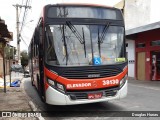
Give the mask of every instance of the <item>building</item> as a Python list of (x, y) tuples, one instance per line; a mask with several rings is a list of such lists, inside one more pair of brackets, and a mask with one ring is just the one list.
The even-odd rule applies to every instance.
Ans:
[[(127, 38), (129, 39), (127, 42), (129, 46), (128, 47), (128, 53), (132, 53), (134, 54), (129, 56), (134, 56), (135, 60), (134, 64), (135, 68), (135, 78), (139, 80), (160, 80), (160, 22), (156, 22), (146, 25), (142, 26), (127, 30), (126, 33)], [(134, 51), (131, 51), (133, 47), (134, 46)], [(131, 45), (132, 47), (130, 47)]]
[(160, 27), (160, 15), (156, 13), (158, 12), (156, 11), (160, 11), (160, 8), (158, 3), (157, 0), (123, 0), (115, 6), (123, 10), (125, 20), (126, 30), (126, 39), (127, 37), (126, 44), (126, 48), (128, 59), (128, 65), (129, 69), (128, 73), (129, 77), (132, 77), (139, 80), (160, 80), (160, 33), (159, 35)]
[[(12, 33), (9, 32), (7, 28), (7, 24), (6, 26), (5, 21), (0, 18), (0, 78), (3, 74), (3, 65), (5, 65), (3, 62), (5, 56), (4, 51), (4, 47), (6, 46), (7, 42), (10, 42), (8, 41), (12, 40)], [(7, 70), (9, 71), (9, 66), (7, 63), (5, 67), (6, 69)]]

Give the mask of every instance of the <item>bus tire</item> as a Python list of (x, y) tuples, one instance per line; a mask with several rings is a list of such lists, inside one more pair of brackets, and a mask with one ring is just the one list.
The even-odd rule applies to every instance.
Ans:
[(40, 80), (38, 74), (37, 76), (38, 88), (38, 92), (42, 102), (45, 102), (45, 96), (42, 95), (43, 92), (41, 86)]
[(33, 82), (34, 82), (33, 77), (32, 75), (31, 77), (31, 85), (34, 86), (35, 86)]

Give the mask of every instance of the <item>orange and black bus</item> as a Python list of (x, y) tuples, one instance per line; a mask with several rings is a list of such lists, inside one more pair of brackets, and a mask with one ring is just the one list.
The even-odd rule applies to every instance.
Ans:
[(48, 5), (44, 6), (42, 14), (36, 27), (31, 41), (29, 47), (29, 62), (31, 78), (32, 85), (36, 87), (38, 92), (42, 99), (44, 101), (48, 104), (58, 105), (62, 105), (81, 104), (105, 101), (122, 98), (127, 95), (127, 80), (128, 66), (126, 57), (125, 38), (125, 29), (124, 22), (122, 14), (120, 10), (115, 8), (97, 5), (79, 4), (57, 4), (53, 5)]

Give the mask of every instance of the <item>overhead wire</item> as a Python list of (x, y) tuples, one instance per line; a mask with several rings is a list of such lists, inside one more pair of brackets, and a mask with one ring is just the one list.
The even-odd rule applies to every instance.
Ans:
[[(31, 2), (30, 0), (26, 0), (25, 8), (22, 21), (21, 28), (19, 34), (20, 32), (20, 36), (22, 40), (27, 46), (28, 47), (27, 43), (26, 42), (22, 37), (21, 34), (25, 24), (24, 24), (26, 20), (27, 16), (28, 8), (27, 6), (30, 6)], [(23, 4), (23, 1), (22, 2)]]
[[(20, 11), (18, 17), (19, 20), (21, 14), (22, 8), (23, 7), (20, 7)], [(23, 6), (23, 0), (22, 1), (21, 5), (22, 4)]]
[(22, 23), (20, 31), (21, 34), (22, 30), (22, 29), (24, 25), (26, 18), (27, 11), (27, 7), (26, 6), (28, 5), (28, 1), (30, 0), (27, 0), (25, 6), (25, 8), (23, 16)]
[(28, 48), (28, 46), (29, 46), (23, 38), (24, 37), (20, 36), (22, 40)]

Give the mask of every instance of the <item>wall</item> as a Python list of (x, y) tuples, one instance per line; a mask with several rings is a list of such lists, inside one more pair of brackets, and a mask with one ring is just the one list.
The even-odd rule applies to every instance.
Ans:
[[(126, 29), (129, 29), (145, 25), (150, 23), (150, 19), (151, 15), (150, 16), (151, 10), (151, 0), (125, 0), (125, 8), (124, 12), (125, 11), (124, 15), (125, 17), (125, 21)], [(153, 3), (152, 6), (154, 5)]]
[[(129, 29), (145, 25), (156, 22), (160, 21), (160, 14), (157, 13), (160, 11), (160, 6), (159, 8), (160, 2), (160, 1), (156, 0), (125, 0), (125, 8), (124, 12), (126, 27), (126, 29)], [(121, 1), (122, 3), (124, 2), (122, 1)]]
[(160, 12), (160, 8), (159, 4), (160, 6), (160, 1), (158, 0), (151, 0), (151, 6), (150, 19), (151, 24), (152, 23), (160, 21), (160, 17), (159, 10)]
[[(158, 40), (160, 40), (160, 36), (159, 32), (160, 34), (160, 29), (156, 29), (158, 30), (146, 31), (148, 32), (139, 33), (137, 39), (135, 41), (135, 45), (137, 45), (139, 43), (145, 43), (145, 47), (143, 48), (137, 48), (135, 49), (136, 53), (141, 52), (145, 52), (146, 60), (145, 67), (146, 65), (146, 72), (145, 70), (146, 74), (146, 80), (151, 80), (151, 62), (152, 57), (151, 52), (154, 51), (160, 51), (160, 46), (150, 46), (151, 41)], [(150, 61), (147, 61), (147, 58), (151, 59), (150, 60)], [(136, 65), (136, 69), (138, 69), (137, 67)]]
[[(3, 60), (4, 59), (0, 58), (0, 77), (4, 76), (3, 75)], [(9, 73), (9, 67), (10, 69), (9, 64), (9, 60), (6, 60), (5, 64), (6, 66), (5, 71), (6, 69), (6, 75), (10, 74)], [(10, 61), (11, 63), (12, 65), (12, 60)]]
[(135, 41), (133, 40), (127, 40), (126, 43), (128, 43), (128, 47), (126, 47), (126, 52), (128, 52), (128, 76), (131, 77), (135, 78)]

